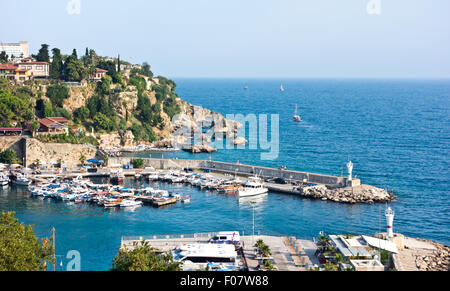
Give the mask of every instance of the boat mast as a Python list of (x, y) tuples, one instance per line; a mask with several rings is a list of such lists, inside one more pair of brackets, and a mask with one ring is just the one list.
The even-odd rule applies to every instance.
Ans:
[(53, 271), (55, 271), (56, 270), (55, 265), (56, 260), (55, 249), (55, 229), (53, 226), (52, 230), (53, 250), (53, 256), (54, 260), (53, 265)]

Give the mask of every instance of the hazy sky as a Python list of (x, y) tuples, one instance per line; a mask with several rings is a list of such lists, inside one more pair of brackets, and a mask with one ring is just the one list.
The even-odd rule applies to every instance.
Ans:
[(2, 14), (2, 24), (0, 28), (0, 42), (30, 41), (31, 52), (35, 54), (43, 42), (56, 47), (69, 54), (76, 47), (79, 55), (83, 54), (87, 45), (101, 55), (116, 56), (119, 52), (122, 59), (137, 63), (148, 61), (155, 73), (171, 77), (385, 77), (403, 77), (450, 78), (450, 0), (381, 0), (381, 15), (368, 14), (366, 7), (370, 0), (225, 0), (167, 0), (149, 1), (81, 0), (81, 12), (76, 14), (76, 9), (67, 10), (67, 3), (74, 0), (0, 0), (0, 10)]

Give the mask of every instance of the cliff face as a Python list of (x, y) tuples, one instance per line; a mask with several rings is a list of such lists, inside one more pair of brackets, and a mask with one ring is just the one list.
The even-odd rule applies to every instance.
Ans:
[(63, 144), (47, 143), (43, 143), (36, 139), (30, 139), (32, 138), (26, 140), (26, 162), (27, 166), (31, 165), (37, 158), (42, 162), (56, 162), (60, 159), (69, 167), (75, 167), (80, 164), (79, 158), (80, 160), (81, 154), (85, 156), (87, 160), (95, 157), (97, 153), (97, 149), (83, 144)]

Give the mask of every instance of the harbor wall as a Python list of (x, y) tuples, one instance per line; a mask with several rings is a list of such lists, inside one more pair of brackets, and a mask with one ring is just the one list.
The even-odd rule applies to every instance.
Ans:
[(26, 140), (24, 137), (20, 136), (0, 136), (0, 152), (9, 149), (11, 149), (15, 151), (18, 158), (23, 159), (26, 155)]
[[(272, 168), (240, 164), (235, 164), (223, 162), (204, 160), (167, 159), (143, 159), (145, 167), (152, 167), (156, 169), (175, 169), (192, 168), (199, 169), (206, 168), (216, 172), (249, 176), (256, 174), (265, 177), (279, 177), (301, 181), (305, 180), (310, 183), (315, 183), (336, 186), (344, 186), (347, 182), (347, 178), (313, 173), (287, 170), (276, 169)], [(134, 158), (128, 157), (122, 157), (118, 158), (110, 158), (108, 162), (110, 165), (117, 164), (125, 165), (126, 164), (130, 164)]]

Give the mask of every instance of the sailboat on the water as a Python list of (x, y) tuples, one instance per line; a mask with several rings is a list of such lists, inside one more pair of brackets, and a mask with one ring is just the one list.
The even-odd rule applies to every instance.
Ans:
[(293, 119), (294, 121), (298, 122), (302, 121), (300, 116), (298, 114), (298, 107), (296, 103), (295, 110), (295, 111)]
[(280, 91), (284, 92), (283, 91), (285, 90), (282, 84), (280, 86)]

